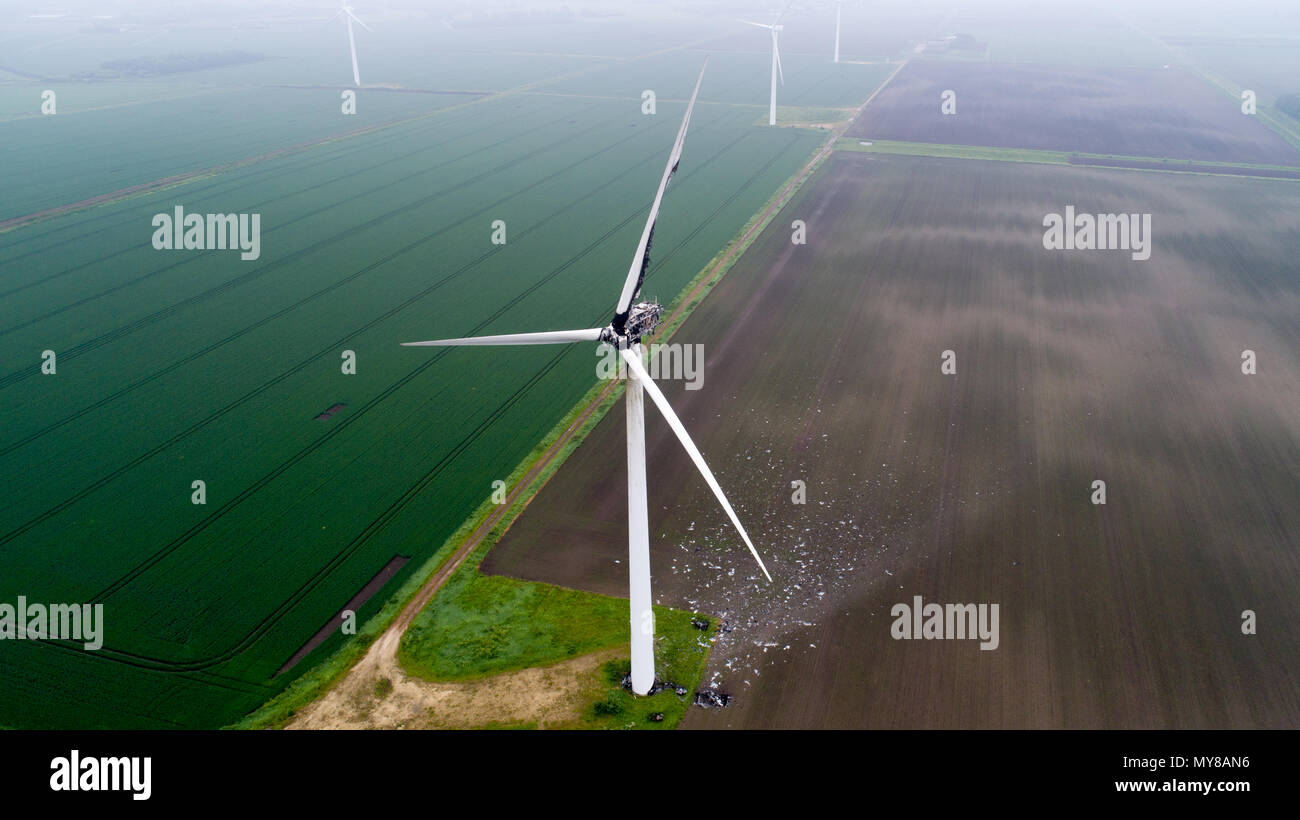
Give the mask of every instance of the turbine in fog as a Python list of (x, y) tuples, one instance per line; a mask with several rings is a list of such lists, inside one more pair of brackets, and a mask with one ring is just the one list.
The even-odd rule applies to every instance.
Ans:
[(841, 24), (842, 0), (836, 0), (836, 24), (833, 61), (838, 64), (840, 60), (840, 38)]
[(635, 302), (646, 274), (657, 217), (667, 184), (678, 167), (688, 126), (704, 72), (702, 68), (663, 174), (610, 324), (602, 328), (486, 336), (403, 343), (407, 346), (505, 345), (559, 344), (577, 342), (598, 342), (615, 347), (628, 368), (625, 400), (628, 474), (629, 582), (631, 642), (631, 682), (634, 693), (646, 695), (654, 684), (654, 622), (651, 591), (648, 514), (644, 427), (644, 394), (648, 394), (683, 446), (769, 581), (771, 577), (718, 483), (665, 396), (651, 378), (642, 361), (640, 340), (651, 333), (661, 317), (662, 306), (652, 302)]
[(776, 97), (778, 76), (782, 85), (784, 84), (783, 71), (779, 57), (778, 38), (779, 32), (783, 30), (780, 20), (785, 15), (782, 11), (771, 25), (748, 21), (740, 21), (747, 24), (769, 30), (771, 34), (772, 54), (771, 84), (770, 91), (769, 125), (776, 125)]
[(358, 65), (353, 26), (354, 21), (368, 31), (373, 31), (354, 14), (352, 7), (345, 1), (341, 9), (330, 21), (343, 17), (347, 25), (348, 34), (354, 80), (354, 85), (360, 86)]

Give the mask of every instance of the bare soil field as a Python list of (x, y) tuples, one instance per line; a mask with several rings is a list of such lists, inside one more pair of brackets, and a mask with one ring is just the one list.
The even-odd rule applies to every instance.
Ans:
[[(703, 389), (668, 380), (662, 386), (718, 476), (774, 575), (767, 585), (662, 420), (649, 412), (647, 436), (655, 602), (722, 614), (723, 632), (705, 680), (735, 697), (726, 709), (692, 709), (685, 727), (1044, 728), (1300, 727), (1300, 517), (1300, 280), (1292, 266), (1300, 185), (1289, 182), (848, 153), (833, 155), (676, 334), (673, 341), (705, 345)], [(482, 566), (487, 571), (626, 595), (623, 417), (611, 412), (545, 487)], [(1122, 251), (1048, 251), (1042, 246), (1042, 217), (1071, 203), (1084, 213), (1152, 213), (1155, 250), (1145, 263)], [(971, 640), (894, 640), (890, 608), (917, 595), (931, 603), (1000, 605), (999, 646), (987, 652)], [(808, 244), (792, 245), (787, 225), (806, 220)], [(1243, 375), (1241, 353), (1248, 348), (1258, 356), (1258, 373)], [(1093, 481), (1106, 481), (1106, 505), (1092, 504)], [(956, 375), (939, 370), (945, 349), (956, 353)], [(793, 503), (792, 481), (806, 482), (806, 504)], [(1246, 609), (1257, 617), (1257, 635), (1242, 634)]]
[[(880, 94), (849, 131), (849, 135), (862, 138), (1187, 159), (1224, 162), (1300, 165), (1300, 153), (1253, 117), (1243, 114), (1237, 103), (1196, 76), (1175, 67), (1163, 69), (1058, 67), (1028, 64), (914, 60)], [(941, 95), (949, 89), (955, 93), (956, 114), (941, 112)]]

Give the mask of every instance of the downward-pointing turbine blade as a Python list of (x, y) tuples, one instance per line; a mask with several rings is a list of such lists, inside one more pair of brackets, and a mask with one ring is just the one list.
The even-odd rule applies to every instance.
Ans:
[(368, 31), (374, 32), (369, 26), (365, 24), (362, 20), (349, 10), (346, 11), (349, 17)]
[[(616, 318), (625, 318), (634, 298), (638, 292), (648, 266), (650, 245), (658, 213), (667, 184), (677, 169), (684, 144), (685, 136), (708, 61), (706, 57), (689, 102), (646, 222), (637, 250), (635, 254), (616, 308)], [(617, 329), (622, 327), (616, 324)]]
[(727, 514), (769, 582), (771, 577), (742, 525), (708, 466), (664, 395), (653, 381), (638, 356), (629, 355), (628, 349), (620, 349), (620, 354), (631, 372), (661, 412), (691, 458)]
[(602, 331), (599, 327), (594, 329), (572, 330), (500, 335), (471, 337), (402, 343), (402, 346), (484, 346), (557, 344), (600, 340)]
[(783, 70), (780, 58), (776, 35), (774, 31), (773, 42), (773, 51), (776, 62), (781, 85), (784, 86)]

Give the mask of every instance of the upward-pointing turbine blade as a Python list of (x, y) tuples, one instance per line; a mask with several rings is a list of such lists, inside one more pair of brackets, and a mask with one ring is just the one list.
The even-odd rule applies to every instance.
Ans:
[(638, 356), (630, 355), (628, 349), (622, 348), (619, 353), (631, 372), (661, 412), (691, 458), (727, 514), (769, 582), (772, 580), (760, 557), (708, 466), (666, 398), (651, 378)]
[(602, 332), (600, 328), (593, 329), (557, 331), (473, 337), (402, 343), (402, 346), (475, 346), (556, 344), (599, 340)]
[[(681, 125), (672, 149), (657, 192), (654, 199), (636, 252), (631, 265), (616, 308), (616, 322), (625, 318), (644, 278), (649, 261), (650, 246), (658, 213), (667, 184), (677, 168), (683, 148), (685, 136), (708, 61), (706, 57), (689, 102)], [(615, 325), (621, 332), (621, 325)]]
[(784, 17), (789, 11), (794, 4), (794, 0), (791, 1), (776, 17), (773, 22), (773, 26), (779, 24)]

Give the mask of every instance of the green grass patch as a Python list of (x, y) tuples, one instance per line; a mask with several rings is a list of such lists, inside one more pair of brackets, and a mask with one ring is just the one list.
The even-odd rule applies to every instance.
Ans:
[(645, 697), (635, 696), (622, 686), (622, 681), (630, 672), (630, 661), (622, 659), (607, 662), (601, 670), (605, 685), (592, 695), (591, 704), (584, 711), (579, 728), (604, 729), (672, 729), (684, 717), (703, 676), (716, 628), (715, 619), (707, 618), (707, 630), (696, 629), (692, 624), (693, 616), (684, 612), (656, 607), (656, 671), (658, 680), (685, 689), (685, 693), (679, 695), (675, 687), (667, 686), (655, 694)]
[(842, 137), (836, 143), (835, 150), (970, 159), (1056, 164), (1068, 164), (1070, 153), (1050, 151), (980, 146), (955, 145), (883, 140), (862, 140), (858, 138)]
[(517, 669), (547, 665), (629, 641), (627, 601), (565, 588), (473, 572), (457, 572), (439, 594), (436, 605), (425, 609), (414, 621), (401, 642), (398, 658), (407, 673), (429, 680), (465, 680)]

